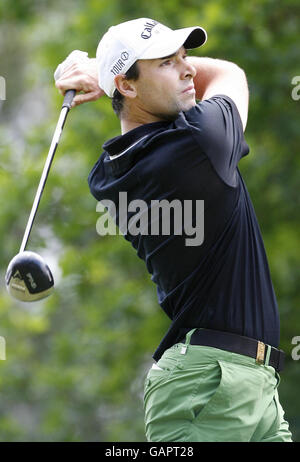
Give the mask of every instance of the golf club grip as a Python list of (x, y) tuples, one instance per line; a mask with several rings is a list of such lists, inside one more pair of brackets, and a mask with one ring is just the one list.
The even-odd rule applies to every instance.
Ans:
[(67, 107), (69, 109), (71, 109), (71, 105), (74, 97), (76, 93), (76, 90), (70, 89), (72, 90), (67, 90), (65, 94), (64, 99), (62, 106), (62, 108)]

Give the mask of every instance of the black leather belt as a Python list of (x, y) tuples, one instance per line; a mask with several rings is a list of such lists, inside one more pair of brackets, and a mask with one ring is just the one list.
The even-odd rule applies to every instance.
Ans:
[[(191, 336), (190, 345), (197, 345), (208, 346), (244, 355), (254, 358), (258, 364), (265, 364), (266, 362), (268, 350), (269, 350), (268, 345), (262, 342), (248, 337), (226, 332), (199, 328)], [(273, 367), (278, 372), (282, 371), (284, 366), (285, 352), (274, 347), (271, 347), (268, 364)]]

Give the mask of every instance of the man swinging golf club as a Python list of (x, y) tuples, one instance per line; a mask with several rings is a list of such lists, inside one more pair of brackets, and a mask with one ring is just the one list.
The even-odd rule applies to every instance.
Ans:
[(236, 64), (222, 60), (187, 56), (186, 50), (202, 46), (206, 40), (206, 31), (199, 27), (173, 30), (151, 19), (141, 18), (111, 27), (100, 41), (95, 59), (90, 59), (84, 54), (71, 55), (56, 71), (56, 85), (62, 94), (71, 87), (82, 93), (75, 95), (73, 106), (96, 99), (105, 94), (112, 98), (112, 106), (120, 120), (122, 134), (106, 142), (103, 153), (92, 169), (88, 179), (91, 191), (97, 200), (112, 200), (117, 207), (116, 222), (121, 227), (121, 216), (118, 210), (119, 193), (126, 190), (129, 202), (140, 198), (150, 206), (151, 200), (204, 200), (205, 239), (199, 246), (186, 246), (184, 234), (159, 235), (126, 233), (125, 237), (145, 262), (157, 289), (159, 304), (171, 319), (170, 327), (153, 355), (155, 361), (146, 378), (144, 399), (146, 436), (149, 441), (236, 441), (291, 442), (291, 435), (278, 396), (279, 373), (283, 366), (284, 353), (279, 348), (279, 314), (261, 234), (248, 193), (238, 168), (238, 161), (250, 151), (244, 138), (248, 109), (248, 89), (245, 73)]

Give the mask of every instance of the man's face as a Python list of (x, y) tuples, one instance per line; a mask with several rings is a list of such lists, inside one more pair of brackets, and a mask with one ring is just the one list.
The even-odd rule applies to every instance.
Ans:
[(166, 58), (149, 60), (139, 60), (138, 65), (140, 73), (139, 77), (135, 84), (137, 92), (137, 96), (135, 100), (136, 107), (140, 110), (147, 112), (150, 116), (164, 120), (176, 117), (180, 111), (186, 111), (196, 105), (195, 92), (193, 80), (196, 74), (196, 70), (189, 62), (187, 57), (185, 48), (181, 47), (177, 53)]

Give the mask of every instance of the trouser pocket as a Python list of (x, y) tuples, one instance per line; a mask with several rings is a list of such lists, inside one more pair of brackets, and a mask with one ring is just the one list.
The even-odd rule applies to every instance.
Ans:
[(145, 384), (144, 402), (146, 434), (148, 441), (183, 441), (187, 440), (189, 433), (189, 425), (206, 406), (206, 402), (210, 402), (212, 395), (216, 394), (220, 384), (222, 375), (220, 366), (217, 362), (212, 365), (204, 365), (189, 369), (179, 361), (171, 365), (167, 363), (158, 363), (159, 367), (163, 366), (162, 370), (156, 369), (150, 369)]
[(201, 419), (205, 419), (206, 416), (210, 414), (222, 403), (222, 405), (227, 405), (229, 401), (226, 384), (226, 374), (224, 370), (224, 366), (221, 361), (218, 361), (214, 364), (208, 366), (200, 372), (198, 377), (195, 381), (195, 385), (193, 394), (191, 397), (189, 409), (189, 416), (191, 420), (197, 419), (198, 422)]

